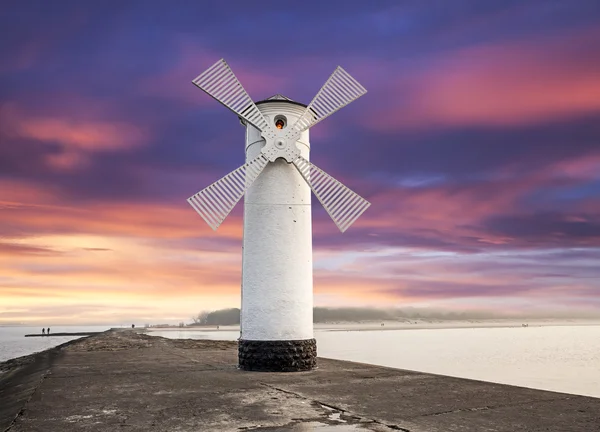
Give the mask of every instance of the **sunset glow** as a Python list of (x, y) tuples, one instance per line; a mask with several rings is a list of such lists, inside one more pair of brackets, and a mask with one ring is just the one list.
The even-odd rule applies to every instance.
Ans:
[[(600, 33), (600, 7), (597, 1), (559, 2), (463, 2), (433, 6), (418, 2), (318, 2), (286, 5), (285, 11), (268, 2), (223, 8), (216, 2), (187, 2), (184, 8), (160, 1), (115, 5), (64, 0), (60, 2), (10, 2), (0, 19), (0, 86), (0, 324), (109, 324), (187, 322), (200, 311), (240, 306), (243, 202), (214, 233), (186, 202), (186, 198), (244, 163), (244, 130), (235, 116), (192, 85), (191, 80), (221, 57), (226, 59), (255, 102), (279, 93), (306, 104), (339, 64), (367, 88), (369, 93), (311, 130), (312, 161), (373, 203), (367, 212), (343, 235), (313, 197), (315, 304), (321, 306), (427, 307), (457, 310), (478, 309), (506, 314), (570, 310), (573, 316), (600, 313)], [(270, 49), (276, 34), (282, 47), (274, 61)]]

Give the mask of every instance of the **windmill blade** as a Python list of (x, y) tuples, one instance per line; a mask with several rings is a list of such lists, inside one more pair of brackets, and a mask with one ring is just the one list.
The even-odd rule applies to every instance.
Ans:
[(245, 90), (225, 60), (221, 59), (208, 69), (192, 81), (195, 85), (243, 119), (250, 123), (263, 132), (268, 133), (275, 136), (274, 130), (268, 123), (264, 117)]
[(233, 171), (222, 178), (186, 200), (208, 224), (214, 230), (216, 230), (262, 171), (267, 164), (269, 160), (262, 154), (256, 158)]
[(339, 229), (343, 232), (352, 225), (359, 216), (370, 206), (369, 202), (304, 158), (299, 157), (293, 162), (316, 196)]
[(308, 106), (303, 114), (292, 127), (288, 133), (288, 138), (292, 138), (292, 134), (298, 134), (306, 130), (363, 95), (368, 91), (361, 85), (341, 67), (339, 65)]

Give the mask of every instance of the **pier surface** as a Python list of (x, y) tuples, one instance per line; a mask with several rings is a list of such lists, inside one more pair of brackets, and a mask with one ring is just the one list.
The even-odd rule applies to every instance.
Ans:
[(318, 369), (310, 372), (286, 373), (243, 372), (237, 369), (237, 351), (235, 342), (191, 340), (172, 340), (126, 331), (111, 331), (71, 342), (52, 350), (0, 364), (0, 432), (61, 431), (330, 431), (488, 432), (493, 431), (600, 432), (600, 399), (502, 385), (348, 362), (320, 359)]

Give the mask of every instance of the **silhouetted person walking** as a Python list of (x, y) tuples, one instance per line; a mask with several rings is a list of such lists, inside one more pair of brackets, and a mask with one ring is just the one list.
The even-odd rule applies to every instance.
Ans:
[(45, 328), (42, 329), (42, 334), (45, 335)]
[(49, 336), (50, 332), (50, 328), (47, 328), (47, 333)]

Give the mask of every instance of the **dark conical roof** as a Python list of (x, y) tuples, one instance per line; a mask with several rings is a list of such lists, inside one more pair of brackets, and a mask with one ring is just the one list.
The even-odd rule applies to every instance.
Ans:
[(304, 104), (293, 100), (281, 94), (276, 94), (266, 99), (259, 101), (255, 103), (257, 105), (262, 103), (273, 102), (285, 102), (295, 104), (305, 107), (308, 106)]
[(268, 100), (282, 100), (295, 102), (293, 100), (281, 94), (276, 94), (268, 98), (266, 99)]

